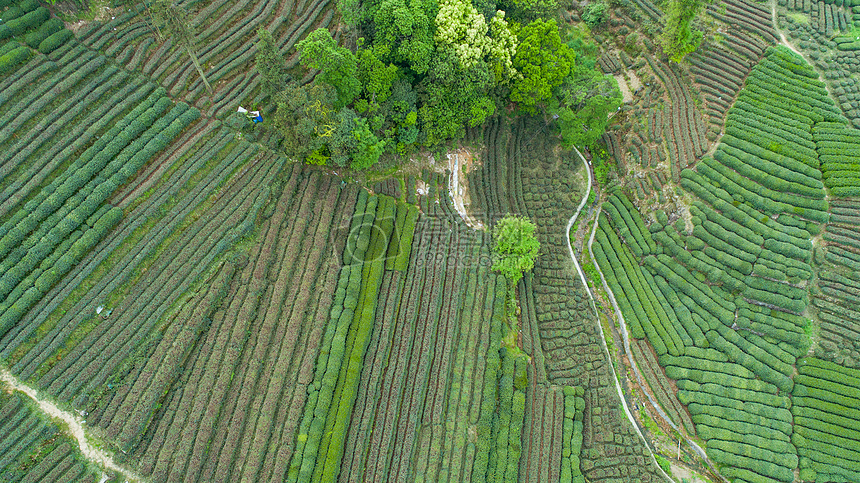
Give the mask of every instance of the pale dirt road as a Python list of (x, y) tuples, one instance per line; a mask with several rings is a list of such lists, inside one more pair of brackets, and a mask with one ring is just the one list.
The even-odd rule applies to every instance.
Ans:
[(142, 481), (142, 479), (130, 471), (114, 463), (112, 457), (104, 451), (94, 447), (90, 444), (80, 418), (61, 409), (51, 402), (40, 398), (35, 390), (23, 384), (5, 369), (1, 369), (0, 374), (0, 380), (11, 389), (25, 394), (36, 402), (41, 410), (52, 418), (63, 422), (68, 428), (69, 435), (77, 441), (81, 452), (85, 457), (103, 468), (114, 471), (124, 476), (129, 481)]

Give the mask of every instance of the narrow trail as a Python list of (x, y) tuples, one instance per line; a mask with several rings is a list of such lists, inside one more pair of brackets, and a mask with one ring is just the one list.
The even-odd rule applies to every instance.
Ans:
[[(592, 249), (592, 245), (596, 234), (597, 222), (595, 221), (587, 245), (593, 263), (600, 277), (604, 289), (608, 296), (620, 323), (623, 340), (624, 348), (640, 386), (645, 388), (645, 381), (632, 354), (630, 347), (627, 326), (613, 293), (609, 287), (602, 271), (596, 261)], [(576, 147), (573, 147), (587, 169), (588, 175), (588, 183), (586, 192), (577, 211), (569, 221), (566, 230), (566, 236), (569, 253), (571, 258), (591, 301), (593, 311), (597, 314), (595, 298), (587, 282), (584, 274), (572, 249), (570, 238), (570, 229), (573, 225), (589, 197), (593, 182), (593, 170)], [(614, 377), (616, 388), (627, 416), (648, 450), (652, 459), (656, 465), (656, 458), (630, 411), (618, 378)], [(680, 430), (665, 413), (649, 392), (642, 390), (650, 403), (664, 421), (680, 434)], [(719, 474), (703, 449), (693, 441), (685, 436), (685, 441), (718, 476)], [(597, 323), (604, 351), (614, 374), (616, 370), (598, 318)], [(595, 220), (598, 220), (601, 210), (599, 206), (595, 214)], [(658, 466), (665, 477), (671, 481), (675, 481)]]
[[(570, 230), (588, 199), (593, 183), (593, 176), (591, 168), (578, 149), (573, 147), (588, 172), (588, 182), (587, 189), (576, 212), (569, 220), (565, 233), (568, 248), (571, 259), (589, 296), (594, 313), (598, 331), (604, 352), (613, 374), (612, 378), (615, 384), (618, 395), (625, 413), (628, 419), (648, 451), (651, 459), (654, 464), (668, 481), (673, 482), (672, 477), (665, 472), (657, 462), (655, 456), (629, 408), (616, 372), (615, 366), (605, 338), (596, 307), (595, 299), (591, 290), (587, 283), (585, 276), (573, 252), (570, 237)], [(625, 343), (627, 338), (625, 328)], [(590, 240), (593, 240), (593, 232)], [(601, 271), (601, 278), (604, 278)], [(616, 313), (620, 314), (616, 308)]]
[[(81, 452), (87, 459), (103, 468), (114, 471), (124, 476), (127, 481), (143, 481), (143, 479), (132, 472), (114, 463), (112, 457), (104, 451), (94, 447), (90, 444), (80, 418), (59, 408), (52, 402), (39, 398), (36, 390), (22, 383), (4, 368), (0, 370), (0, 380), (14, 390), (22, 392), (35, 401), (43, 412), (52, 418), (60, 420), (68, 426), (68, 432), (78, 443)], [(106, 479), (103, 475), (102, 482)]]
[(777, 19), (776, 6), (776, 0), (770, 0), (769, 3), (771, 10), (772, 27), (773, 27), (775, 32), (779, 35), (780, 40), (780, 44), (788, 48), (800, 56), (804, 57), (802, 53), (789, 43), (786, 38), (782, 32), (778, 27)]
[(839, 104), (837, 97), (831, 92), (831, 88), (823, 75), (807, 55), (805, 55), (787, 40), (782, 30), (778, 29), (777, 14), (776, 9), (777, 5), (776, 0), (769, 0), (769, 4), (771, 8), (772, 20), (772, 25), (775, 31), (778, 35), (780, 39), (780, 45), (784, 46), (803, 58), (813, 69), (818, 75), (818, 80), (824, 83), (825, 90), (838, 106)]

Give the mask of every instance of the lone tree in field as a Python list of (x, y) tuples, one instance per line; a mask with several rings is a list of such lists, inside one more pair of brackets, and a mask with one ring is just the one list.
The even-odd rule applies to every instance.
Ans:
[(154, 0), (149, 6), (150, 15), (158, 36), (162, 40), (167, 36), (171, 37), (175, 44), (185, 49), (204, 83), (208, 92), (212, 95), (212, 89), (205, 75), (195, 52), (196, 34), (185, 9), (176, 5), (170, 0)]
[(536, 225), (526, 217), (520, 217), (509, 214), (498, 221), (494, 229), (494, 261), (492, 269), (500, 272), (506, 277), (513, 287), (520, 280), (525, 272), (531, 270), (534, 266), (534, 261), (538, 254), (540, 244), (535, 235)]

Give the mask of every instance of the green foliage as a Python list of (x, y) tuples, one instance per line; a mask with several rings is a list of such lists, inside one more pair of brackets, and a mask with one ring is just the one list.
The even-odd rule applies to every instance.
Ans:
[(399, 246), (396, 257), (393, 262), (393, 270), (404, 271), (408, 268), (409, 259), (411, 252), (414, 235), (415, 227), (419, 214), (418, 208), (414, 205), (398, 205), (398, 217), (405, 208), (407, 210), (405, 216), (403, 226), (399, 234), (400, 236), (398, 240)]
[(19, 17), (7, 20), (0, 24), (0, 40), (19, 35), (27, 31), (38, 27), (50, 18), (50, 12), (44, 7), (40, 7)]
[(694, 51), (701, 42), (703, 36), (702, 32), (693, 28), (692, 24), (702, 7), (702, 0), (669, 0), (665, 8), (663, 16), (664, 27), (660, 39), (664, 52), (672, 61), (679, 62), (688, 54)]
[(375, 29), (371, 47), (387, 61), (400, 64), (419, 75), (428, 72), (435, 48), (434, 34), (435, 30), (435, 20), (439, 7), (435, 0), (383, 0), (371, 15)]
[[(274, 96), (279, 106), (276, 125), (287, 137), (282, 146), (289, 153), (321, 164), (367, 166), (375, 162), (383, 152), (407, 154), (420, 145), (432, 148), (464, 136), (467, 127), (478, 127), (510, 101), (517, 102), (524, 112), (535, 113), (553, 98), (554, 113), (567, 144), (589, 144), (603, 132), (620, 95), (611, 77), (603, 77), (594, 68), (596, 58), (593, 43), (583, 43), (584, 33), (575, 45), (589, 49), (582, 70), (573, 71), (576, 55), (570, 45), (562, 43), (555, 20), (537, 19), (520, 28), (520, 21), (544, 15), (558, 7), (555, 0), (470, 1), (466, 0), (382, 0), (371, 2), (340, 0), (337, 7), (347, 25), (360, 28), (365, 37), (359, 38), (355, 51), (339, 45), (326, 29), (317, 29), (296, 45), (303, 66), (320, 71), (313, 84), (331, 86), (337, 94), (333, 102), (309, 103), (305, 93), (295, 100), (289, 99), (298, 87), (278, 87), (276, 66), (283, 62), (262, 35), (258, 51), (258, 68), (263, 78), (264, 92), (282, 91)], [(336, 119), (342, 108), (348, 108), (355, 114)], [(344, 158), (362, 152), (361, 159), (348, 163)], [(517, 22), (508, 23), (506, 12), (495, 7), (503, 7)], [(357, 143), (363, 147), (357, 151), (351, 147)]]
[(376, 302), (385, 262), (380, 258), (367, 264), (364, 260), (380, 248), (379, 238), (388, 236), (380, 230), (374, 228), (377, 215), (385, 215), (392, 205), (384, 198), (369, 196), (365, 190), (361, 190), (356, 203), (348, 238), (343, 255), (344, 266), (340, 271), (338, 283), (313, 375), (313, 383), (309, 388), (308, 401), (305, 406), (295, 450), (285, 479), (289, 482), (304, 481), (323, 478), (323, 481), (336, 481), (347, 431), (347, 425), (355, 399), (365, 351), (373, 325)]
[(303, 86), (293, 85), (288, 86), (276, 96), (277, 110), (272, 122), (284, 137), (283, 147), (289, 154), (302, 159), (314, 153), (328, 157), (326, 143), (333, 134), (337, 126), (336, 112), (332, 106), (336, 99), (336, 91), (329, 84), (315, 83)]
[(512, 64), (521, 76), (512, 82), (511, 100), (518, 103), (525, 112), (536, 113), (536, 107), (551, 97), (554, 89), (560, 85), (570, 73), (575, 64), (576, 54), (568, 45), (562, 43), (555, 20), (546, 21), (538, 18), (518, 31), (519, 44)]
[(444, 48), (451, 48), (455, 53), (461, 68), (468, 69), (484, 56), (490, 45), (490, 39), (487, 34), (488, 28), (486, 20), (468, 0), (442, 0), (436, 19), (436, 29), (435, 40)]
[(605, 187), (610, 180), (610, 174), (615, 172), (616, 165), (614, 158), (609, 155), (604, 145), (598, 144), (592, 147), (590, 151), (593, 157), (593, 168), (595, 180), (600, 186)]
[(53, 34), (62, 30), (65, 28), (63, 22), (55, 17), (50, 19), (41, 25), (38, 30), (32, 31), (28, 33), (24, 36), (24, 40), (27, 45), (34, 49), (39, 47), (40, 43)]
[(564, 146), (582, 146), (592, 145), (605, 131), (611, 120), (609, 116), (621, 106), (622, 98), (616, 79), (610, 75), (604, 74), (595, 69), (580, 68), (577, 66), (561, 86), (557, 102), (551, 102), (549, 112), (557, 117), (556, 122), (561, 133)]
[(596, 28), (603, 25), (608, 20), (609, 14), (609, 5), (604, 1), (599, 0), (590, 2), (585, 6), (581, 15), (582, 21), (591, 28)]
[(554, 16), (559, 6), (558, 0), (513, 0), (507, 1), (503, 0), (499, 2), (500, 6), (511, 13), (511, 18), (516, 21), (523, 23), (539, 18), (549, 18)]
[(498, 221), (494, 229), (494, 252), (495, 258), (492, 268), (502, 273), (513, 287), (518, 282), (525, 272), (532, 269), (539, 250), (540, 244), (535, 235), (536, 226), (527, 217), (518, 217), (509, 214)]
[(349, 342), (342, 354), (342, 360), (334, 392), (337, 397), (333, 400), (326, 419), (325, 432), (321, 437), (320, 458), (316, 458), (316, 467), (314, 471), (314, 479), (318, 481), (337, 481), (353, 409), (359, 388), (365, 354), (373, 331), (377, 301), (385, 263), (383, 255), (393, 227), (393, 215), (394, 201), (391, 197), (372, 196), (367, 205), (366, 215), (373, 218), (373, 222), (362, 225), (363, 236), (367, 241), (366, 263), (356, 265), (360, 287), (358, 303), (354, 312), (354, 317), (349, 326)]
[(581, 395), (585, 392), (582, 387), (575, 387), (565, 386), (563, 390), (564, 396), (564, 414), (562, 440), (562, 452), (561, 481), (569, 481), (577, 483), (585, 483), (580, 467), (580, 456), (583, 438), (583, 413), (585, 402)]
[[(476, 456), (472, 477), (474, 481), (518, 482), (518, 470), (521, 451), (521, 437), (525, 413), (525, 392), (528, 382), (526, 371), (527, 357), (505, 348), (498, 349), (491, 344), (487, 357), (487, 375), (484, 380), (490, 387), (485, 386), (485, 398), (490, 396), (486, 408), (489, 412), (490, 407), (494, 407), (496, 413), (492, 419), (492, 427), (479, 428), (479, 452)], [(498, 369), (498, 381), (493, 377)], [(498, 359), (494, 356), (493, 351), (499, 354)]]
[(392, 83), (391, 94), (381, 107), (379, 114), (385, 121), (382, 128), (384, 135), (389, 138), (396, 152), (402, 155), (410, 151), (417, 142), (419, 137), (417, 102), (417, 94), (413, 89), (411, 84), (406, 79), (401, 79)]
[(335, 88), (337, 95), (337, 100), (334, 105), (339, 108), (347, 105), (360, 94), (362, 87), (357, 75), (358, 71), (357, 60), (355, 54), (345, 47), (339, 47), (327, 29), (318, 28), (301, 41), (296, 44), (302, 64), (307, 67), (320, 70), (319, 80)]
[(655, 456), (658, 463), (661, 468), (665, 472), (668, 474), (671, 474), (671, 466), (669, 462), (665, 458), (658, 454)]
[(32, 54), (31, 50), (25, 46), (18, 44), (19, 46), (5, 54), (0, 55), (0, 75), (2, 75), (13, 71), (21, 64), (30, 58)]
[(337, 0), (336, 5), (338, 12), (340, 15), (343, 22), (349, 27), (355, 28), (362, 19), (363, 7), (361, 0)]
[(512, 58), (517, 49), (517, 42), (506, 21), (504, 11), (497, 11), (488, 24), (483, 16), (468, 0), (443, 0), (436, 18), (436, 40), (440, 49), (453, 49), (462, 69), (470, 69), (479, 61), (493, 59), (488, 63), (496, 76), (497, 83), (514, 75)]
[(255, 66), (261, 77), (261, 88), (265, 94), (273, 96), (283, 89), (285, 82), (285, 61), (270, 31), (261, 28), (257, 31), (259, 39), (256, 45), (257, 49)]
[(358, 68), (357, 71), (358, 78), (363, 88), (363, 93), (365, 98), (370, 106), (375, 106), (386, 101), (391, 94), (392, 85), (398, 76), (398, 67), (392, 64), (385, 64), (373, 49), (360, 49), (356, 52)]
[(385, 147), (385, 141), (379, 140), (369, 127), (368, 120), (359, 116), (352, 110), (344, 108), (337, 115), (337, 127), (328, 142), (328, 146), (331, 154), (331, 161), (334, 165), (341, 166), (349, 165), (353, 169), (359, 170), (367, 168), (377, 162)]
[(495, 112), (495, 104), (489, 96), (489, 92), (492, 86), (492, 80), (484, 62), (480, 61), (468, 69), (461, 69), (457, 55), (452, 49), (440, 49), (434, 58), (429, 75), (420, 83), (419, 88), (424, 94), (424, 99), (418, 111), (418, 116), (424, 136), (423, 144), (430, 146), (435, 146), (446, 140), (464, 136), (466, 124), (473, 127), (483, 123), (485, 119)]

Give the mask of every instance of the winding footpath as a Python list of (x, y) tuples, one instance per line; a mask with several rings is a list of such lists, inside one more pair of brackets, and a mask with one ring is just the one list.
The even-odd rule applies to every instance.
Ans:
[[(594, 296), (587, 282), (584, 274), (573, 252), (570, 237), (570, 230), (587, 201), (591, 191), (593, 182), (593, 176), (591, 167), (575, 146), (574, 149), (588, 172), (588, 182), (587, 189), (576, 212), (568, 222), (565, 233), (568, 248), (571, 259), (588, 294), (595, 316), (595, 320), (604, 352), (613, 374), (613, 380), (625, 414), (645, 446), (654, 465), (669, 482), (675, 481), (662, 468), (657, 462), (653, 451), (645, 438), (629, 408), (620, 383), (611, 354), (610, 354), (600, 321), (597, 310)], [(626, 331), (623, 320), (622, 327), (625, 331), (625, 343), (626, 341)], [(599, 216), (599, 210), (595, 219)], [(616, 308), (616, 313), (620, 314)]]
[[(592, 247), (601, 210), (599, 206), (594, 216), (595, 220), (587, 245), (592, 262), (600, 276), (603, 287), (613, 307), (620, 325), (624, 348), (637, 379), (639, 387), (647, 387), (631, 351), (626, 323), (614, 296), (592, 252)], [(570, 237), (570, 230), (587, 201), (593, 185), (593, 174), (592, 169), (578, 149), (573, 147), (585, 167), (588, 174), (588, 182), (587, 189), (576, 212), (569, 220), (565, 233), (570, 257), (589, 296), (593, 311), (597, 315), (595, 298), (572, 248)], [(628, 418), (648, 450), (652, 460), (666, 478), (670, 481), (674, 481), (657, 463), (653, 452), (647, 442), (629, 408), (620, 383), (617, 377), (613, 377), (619, 397), (625, 412)], [(643, 389), (643, 393), (648, 399), (651, 405), (663, 420), (680, 434), (680, 429), (673, 423), (650, 393)], [(715, 473), (719, 474), (703, 449), (693, 441), (685, 436), (686, 443), (698, 454)], [(615, 368), (598, 316), (596, 320), (603, 347), (614, 375)]]
[[(81, 452), (87, 459), (103, 468), (122, 474), (129, 481), (141, 481), (142, 479), (130, 471), (117, 465), (109, 454), (91, 445), (87, 437), (83, 424), (78, 417), (57, 407), (52, 402), (39, 398), (35, 389), (25, 385), (5, 369), (0, 369), (0, 380), (12, 389), (24, 393), (38, 404), (40, 410), (52, 418), (60, 420), (68, 426), (69, 435), (77, 441)], [(106, 479), (103, 475), (102, 482)]]

